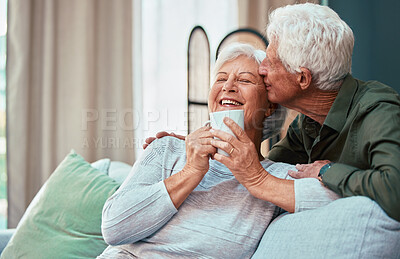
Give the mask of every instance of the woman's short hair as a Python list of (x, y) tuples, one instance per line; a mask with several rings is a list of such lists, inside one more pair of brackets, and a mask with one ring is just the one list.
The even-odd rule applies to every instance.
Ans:
[[(242, 43), (233, 43), (223, 48), (219, 54), (216, 62), (214, 68), (212, 75), (212, 81), (214, 81), (217, 73), (222, 66), (227, 62), (232, 60), (242, 55), (246, 56), (254, 60), (259, 64), (265, 59), (266, 53), (262, 50), (257, 49), (250, 44)], [(278, 107), (275, 111), (271, 116), (265, 118), (263, 122), (263, 128), (262, 141), (269, 138), (273, 137), (280, 133), (286, 117), (287, 112), (285, 107), (278, 105)]]
[(270, 43), (276, 44), (277, 48), (277, 55), (287, 70), (291, 73), (300, 72), (300, 67), (304, 67), (310, 70), (314, 81), (319, 89), (326, 90), (335, 90), (339, 89), (343, 79), (347, 74), (351, 72), (352, 53), (354, 44), (354, 36), (351, 29), (338, 15), (338, 14), (328, 7), (310, 3), (289, 5), (274, 10), (269, 16), (269, 23), (267, 27), (267, 37)]
[(257, 49), (253, 46), (249, 44), (243, 43), (231, 43), (222, 49), (218, 55), (213, 71), (212, 76), (212, 81), (216, 79), (216, 75), (219, 70), (225, 63), (234, 59), (242, 55), (246, 56), (252, 59), (258, 63), (256, 64), (259, 64), (263, 61), (266, 56), (266, 55), (265, 51)]

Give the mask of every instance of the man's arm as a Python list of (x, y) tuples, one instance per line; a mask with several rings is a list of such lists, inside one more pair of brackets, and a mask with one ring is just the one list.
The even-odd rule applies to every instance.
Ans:
[(166, 136), (176, 137), (177, 138), (183, 140), (185, 140), (186, 137), (181, 135), (176, 134), (172, 132), (170, 133), (163, 131), (159, 132), (158, 132), (155, 137), (150, 137), (146, 138), (145, 142), (142, 147), (145, 149), (156, 139), (162, 138)]
[(336, 163), (329, 169), (326, 172), (322, 178), (324, 184), (336, 192), (345, 197), (350, 196), (361, 195), (366, 196), (376, 201), (389, 216), (400, 221), (400, 108), (398, 104), (384, 102), (376, 105), (370, 109), (363, 119), (363, 123), (357, 132), (357, 141), (355, 144), (359, 146), (358, 150), (364, 158), (369, 164), (369, 168), (358, 168), (344, 164)]
[[(371, 107), (362, 119), (361, 125), (353, 130), (350, 134), (354, 134), (356, 138), (354, 143), (356, 156), (362, 163), (366, 165), (365, 168), (359, 168), (343, 163), (335, 163), (326, 171), (322, 177), (323, 183), (332, 190), (344, 197), (355, 196), (366, 196), (376, 201), (389, 216), (400, 221), (400, 113), (400, 109), (398, 104), (384, 102)], [(314, 164), (297, 166), (299, 172), (291, 175), (297, 178), (308, 177), (312, 177), (316, 178), (321, 167), (315, 162)]]

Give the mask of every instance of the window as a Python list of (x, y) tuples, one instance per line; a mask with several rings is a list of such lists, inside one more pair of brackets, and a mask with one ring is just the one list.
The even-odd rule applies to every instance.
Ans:
[[(142, 42), (143, 78), (142, 82), (143, 98), (141, 121), (144, 137), (153, 136), (159, 131), (168, 131), (186, 135), (188, 115), (187, 106), (187, 53), (188, 41), (191, 30), (197, 25), (202, 26), (209, 37), (210, 45), (211, 60), (215, 60), (214, 54), (219, 43), (226, 34), (238, 27), (238, 17), (237, 0), (222, 0), (218, 1), (210, 0), (199, 1), (189, 0), (171, 0), (167, 1), (157, 0), (142, 1)], [(142, 152), (141, 148), (137, 150), (137, 155)]]
[(6, 162), (6, 129), (5, 125), (6, 121), (6, 43), (7, 21), (7, 0), (0, 0), (0, 229), (4, 229), (7, 228), (7, 185)]

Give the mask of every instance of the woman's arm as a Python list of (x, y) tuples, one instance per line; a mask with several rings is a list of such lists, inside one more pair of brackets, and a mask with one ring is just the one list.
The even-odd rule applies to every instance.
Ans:
[[(211, 144), (228, 152), (234, 147), (234, 151), (229, 157), (218, 154), (214, 154), (214, 159), (222, 163), (228, 167), (240, 183), (248, 189), (251, 194), (257, 198), (271, 202), (285, 210), (291, 212), (297, 212), (302, 210), (315, 208), (326, 204), (338, 198), (334, 193), (321, 185), (318, 180), (296, 181), (288, 179), (281, 179), (286, 177), (288, 170), (295, 170), (294, 166), (282, 163), (277, 163), (265, 170), (259, 161), (255, 146), (240, 127), (231, 120), (226, 119), (225, 123), (229, 126), (236, 136), (236, 138), (229, 134), (217, 130), (213, 131), (213, 135), (222, 140), (213, 140)], [(285, 170), (285, 175), (276, 173), (277, 170)], [(307, 189), (318, 190), (317, 193), (310, 193)]]
[(216, 153), (213, 158), (222, 163), (229, 168), (239, 182), (256, 198), (268, 201), (276, 205), (289, 212), (294, 212), (295, 206), (295, 202), (294, 181), (291, 180), (281, 179), (270, 174), (262, 167), (255, 145), (241, 128), (231, 119), (225, 117), (224, 122), (232, 131), (237, 137), (219, 130), (211, 130), (214, 136), (221, 140), (214, 140), (210, 143), (217, 148), (220, 148), (228, 153), (233, 149), (229, 157)]
[(168, 178), (164, 181), (166, 188), (175, 207), (178, 208), (201, 181), (209, 168), (209, 157), (215, 155), (216, 149), (211, 145), (212, 135), (210, 132), (210, 128), (207, 126), (199, 129), (187, 136), (185, 141), (186, 145), (186, 151), (187, 161), (185, 166), (182, 171)]
[[(165, 166), (163, 159), (169, 146), (179, 147), (178, 142), (165, 138), (154, 142), (153, 145), (149, 146), (140, 158), (135, 163), (130, 173), (119, 189), (107, 200), (103, 208), (102, 219), (102, 232), (104, 240), (111, 245), (119, 245), (136, 242), (152, 234), (168, 222), (177, 211), (170, 198), (163, 181), (166, 176), (163, 169)], [(173, 174), (171, 169), (167, 174)]]
[[(128, 177), (116, 193), (107, 200), (103, 209), (102, 230), (105, 241), (112, 245), (118, 245), (136, 242), (152, 234), (166, 224), (177, 211), (177, 209), (198, 184), (208, 170), (208, 155), (204, 155), (205, 151), (211, 153), (216, 149), (206, 143), (206, 138), (212, 135), (204, 129), (199, 129), (186, 141), (187, 155), (187, 160), (185, 164), (185, 150), (181, 141), (175, 138), (164, 138), (155, 142), (146, 149), (143, 155), (135, 164)], [(185, 165), (179, 173), (174, 170), (174, 166), (180, 162)]]

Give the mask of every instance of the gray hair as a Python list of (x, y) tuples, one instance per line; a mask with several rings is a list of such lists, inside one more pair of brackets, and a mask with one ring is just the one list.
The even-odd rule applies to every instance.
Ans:
[(225, 63), (234, 59), (242, 55), (243, 55), (254, 60), (255, 61), (260, 65), (263, 60), (265, 59), (266, 55), (265, 51), (257, 49), (251, 45), (250, 44), (242, 43), (233, 43), (228, 45), (221, 50), (215, 63), (212, 75), (212, 81), (214, 81), (219, 70)]
[(285, 67), (290, 73), (301, 72), (300, 67), (308, 68), (312, 72), (312, 77), (318, 88), (322, 90), (336, 90), (340, 88), (343, 79), (351, 70), (352, 55), (354, 43), (354, 36), (351, 29), (338, 15), (338, 14), (328, 7), (310, 3), (289, 5), (274, 10), (269, 17), (269, 23), (267, 27), (267, 37), (270, 43), (277, 44), (277, 55)]
[[(233, 43), (223, 48), (219, 55), (217, 61), (216, 61), (212, 75), (213, 81), (214, 81), (219, 70), (225, 63), (243, 55), (255, 60), (259, 65), (265, 59), (266, 53), (262, 50), (257, 49), (250, 44), (240, 43)], [(265, 118), (263, 122), (263, 128), (262, 141), (275, 136), (280, 133), (282, 127), (286, 117), (286, 108), (278, 104), (278, 107), (275, 111), (271, 116)]]

